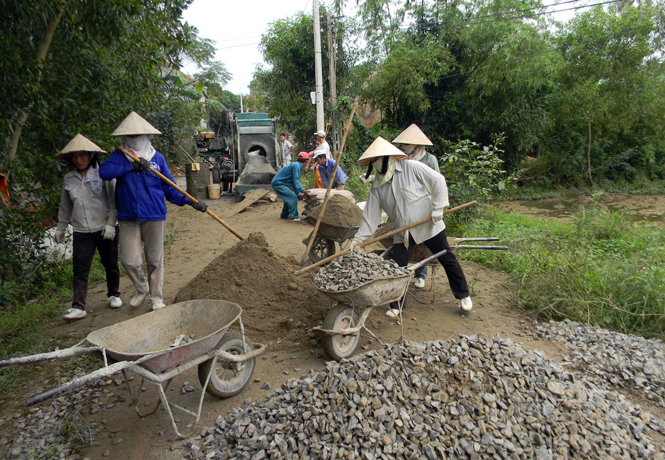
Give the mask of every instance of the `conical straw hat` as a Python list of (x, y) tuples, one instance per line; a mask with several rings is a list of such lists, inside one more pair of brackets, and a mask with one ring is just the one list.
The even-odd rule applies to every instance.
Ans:
[(372, 162), (369, 160), (384, 156), (395, 156), (400, 157), (397, 159), (404, 159), (408, 157), (399, 149), (383, 138), (378, 136), (375, 140), (359, 159), (356, 163), (361, 166), (367, 166)]
[(60, 152), (56, 154), (56, 157), (62, 159), (66, 158), (72, 154), (76, 152), (104, 153), (107, 153), (94, 143), (81, 134), (77, 134)]
[(134, 111), (132, 111), (121, 123), (111, 135), (113, 136), (136, 135), (140, 135), (163, 134), (155, 128), (146, 120)]
[(394, 139), (393, 143), (409, 144), (414, 145), (433, 145), (432, 143), (416, 124), (412, 124)]

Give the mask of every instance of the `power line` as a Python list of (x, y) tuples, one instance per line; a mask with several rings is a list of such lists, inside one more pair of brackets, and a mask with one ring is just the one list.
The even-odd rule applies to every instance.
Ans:
[(236, 48), (248, 46), (256, 45), (260, 43), (261, 42), (252, 42), (254, 43), (249, 43), (245, 44), (230, 46), (226, 47), (216, 48), (216, 50), (220, 50)]
[[(575, 10), (608, 4), (617, 3), (625, 0), (610, 0), (608, 1), (600, 2), (596, 3), (557, 10), (541, 12), (534, 12), (530, 14), (497, 19), (484, 21), (475, 21), (479, 18), (459, 19), (457, 20), (443, 21), (436, 25), (453, 24), (464, 24), (473, 25), (512, 20), (527, 18), (529, 18), (546, 14), (550, 14), (567, 11)], [(499, 13), (495, 15), (482, 16), (485, 17), (494, 17), (509, 13)], [(413, 26), (410, 25), (408, 26), (401, 26), (398, 28), (406, 30)], [(518, 11), (524, 11), (523, 9)]]

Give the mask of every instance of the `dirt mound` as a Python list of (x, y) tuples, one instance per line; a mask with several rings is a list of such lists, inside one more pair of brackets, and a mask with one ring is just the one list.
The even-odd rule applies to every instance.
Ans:
[[(359, 226), (361, 222), (363, 213), (361, 209), (351, 200), (341, 195), (336, 195), (329, 198), (323, 218), (322, 223), (329, 225), (346, 228)], [(309, 217), (316, 221), (320, 215), (321, 207), (316, 207), (311, 213)]]
[(238, 303), (243, 309), (242, 319), (248, 334), (252, 339), (263, 343), (284, 338), (298, 326), (313, 327), (321, 322), (330, 306), (330, 299), (316, 290), (312, 280), (316, 272), (312, 271), (298, 277), (292, 274), (299, 268), (292, 257), (287, 259), (273, 252), (262, 233), (251, 233), (249, 237), (229, 249), (215, 259), (184, 287), (180, 290), (176, 297), (176, 302), (197, 299), (218, 299)]

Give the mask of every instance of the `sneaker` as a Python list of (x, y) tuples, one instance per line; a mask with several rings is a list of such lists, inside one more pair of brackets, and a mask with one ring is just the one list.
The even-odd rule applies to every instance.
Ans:
[(298, 218), (289, 218), (289, 221), (292, 222), (300, 222), (302, 221)]
[(152, 305), (152, 311), (160, 309), (166, 307), (166, 305), (162, 302), (153, 302)]
[(63, 318), (63, 319), (68, 320), (75, 320), (82, 319), (86, 317), (86, 311), (81, 309), (75, 308), (69, 308)]
[(399, 318), (399, 313), (401, 312), (397, 309), (390, 309), (386, 311), (385, 315), (389, 318), (395, 319)]
[(141, 306), (148, 294), (148, 292), (140, 293), (142, 292), (137, 292), (132, 298), (130, 301), (130, 306), (133, 308), (137, 308)]
[(421, 278), (416, 278), (415, 282), (413, 284), (415, 288), (421, 289), (425, 287), (425, 279)]
[(116, 309), (121, 307), (122, 305), (122, 301), (120, 297), (116, 296), (110, 296), (108, 299), (108, 303), (110, 308)]
[(460, 309), (464, 312), (469, 312), (472, 310), (473, 306), (470, 296), (465, 298), (460, 300)]

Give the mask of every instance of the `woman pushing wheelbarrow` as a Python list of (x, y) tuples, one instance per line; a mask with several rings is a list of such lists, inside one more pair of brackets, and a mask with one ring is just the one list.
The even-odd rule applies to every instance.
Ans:
[[(370, 192), (359, 229), (351, 243), (350, 248), (354, 249), (373, 235), (381, 220), (381, 211), (386, 212), (397, 229), (424, 220), (429, 216), (429, 221), (394, 235), (394, 242), (392, 257), (400, 267), (406, 266), (412, 251), (417, 244), (423, 243), (434, 254), (447, 250), (438, 259), (445, 271), (453, 294), (460, 302), (460, 309), (465, 312), (472, 311), (472, 304), (467, 283), (462, 269), (448, 243), (443, 220), (444, 208), (449, 206), (447, 187), (444, 177), (421, 163), (414, 161), (404, 161), (407, 157), (403, 152), (379, 136), (357, 161), (360, 166), (369, 166), (365, 177), (369, 177), (375, 169)], [(393, 318), (399, 317), (399, 302), (394, 301), (385, 315)]]

